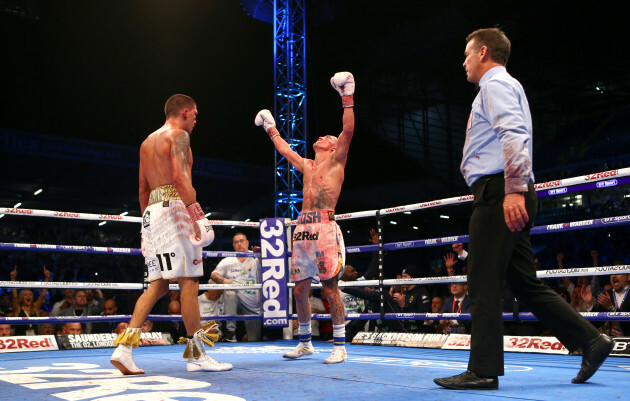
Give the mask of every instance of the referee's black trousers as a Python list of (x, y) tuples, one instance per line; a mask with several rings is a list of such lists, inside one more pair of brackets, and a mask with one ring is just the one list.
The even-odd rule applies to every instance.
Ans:
[(531, 181), (525, 199), (529, 222), (522, 231), (511, 232), (506, 225), (503, 211), (504, 189), (504, 178), (500, 175), (485, 176), (476, 181), (471, 188), (474, 195), (473, 209), (469, 227), (468, 285), (472, 316), (471, 349), (468, 369), (481, 376), (499, 376), (504, 374), (502, 302), (501, 295), (505, 280), (516, 298), (530, 308), (533, 313), (562, 343), (566, 348), (572, 351), (584, 345), (599, 334), (598, 330), (571, 307), (568, 303), (536, 277), (536, 269), (530, 239), (530, 229), (537, 212), (537, 196)]

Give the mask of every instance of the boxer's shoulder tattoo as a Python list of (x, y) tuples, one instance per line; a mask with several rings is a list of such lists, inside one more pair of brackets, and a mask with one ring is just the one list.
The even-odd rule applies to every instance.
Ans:
[(188, 154), (190, 146), (189, 135), (184, 131), (182, 131), (174, 136), (174, 145), (172, 151), (173, 156), (177, 158), (180, 162), (183, 167), (187, 166)]

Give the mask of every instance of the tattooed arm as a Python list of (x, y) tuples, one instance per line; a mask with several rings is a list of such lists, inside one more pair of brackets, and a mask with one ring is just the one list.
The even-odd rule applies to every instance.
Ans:
[(171, 152), (171, 171), (173, 179), (173, 183), (185, 205), (189, 205), (196, 202), (196, 192), (192, 185), (191, 175), (192, 163), (192, 153), (190, 149), (190, 143), (189, 134), (185, 131), (181, 130), (176, 132), (172, 135)]

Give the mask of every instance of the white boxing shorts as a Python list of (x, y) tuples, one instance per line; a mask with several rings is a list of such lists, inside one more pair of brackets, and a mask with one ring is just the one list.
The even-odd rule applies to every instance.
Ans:
[(157, 188), (152, 191), (149, 198), (149, 205), (143, 214), (142, 231), (142, 251), (147, 269), (149, 282), (161, 279), (172, 279), (180, 277), (198, 277), (203, 276), (202, 248), (192, 244), (189, 239), (193, 232), (192, 221), (183, 202), (173, 185), (166, 185)]
[(342, 276), (345, 262), (345, 249), (343, 237), (340, 228), (334, 220), (334, 210), (310, 210), (300, 212), (292, 238), (292, 254), (290, 272), (291, 282), (298, 282), (310, 278), (318, 277), (322, 281)]

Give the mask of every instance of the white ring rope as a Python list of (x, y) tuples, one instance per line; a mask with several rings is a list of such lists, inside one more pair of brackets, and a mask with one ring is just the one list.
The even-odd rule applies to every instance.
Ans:
[[(130, 222), (139, 223), (143, 221), (141, 217), (99, 214), (52, 211), (47, 210), (27, 209), (5, 207), (0, 209), (5, 214), (12, 215), (74, 219)], [(409, 211), (456, 204), (467, 203), (473, 201), (473, 195), (468, 194), (460, 196), (400, 206), (377, 210), (348, 213), (336, 215), (335, 220), (343, 220), (375, 216), (379, 213), (385, 215)], [(544, 191), (582, 184), (589, 182), (594, 182), (630, 176), (630, 167), (574, 177), (535, 184), (536, 191)], [(210, 220), (210, 224), (221, 226), (241, 226), (258, 227), (260, 223), (254, 222), (223, 220)], [(298, 222), (287, 220), (287, 225), (294, 225)]]
[[(141, 290), (145, 288), (145, 284), (130, 283), (49, 282), (29, 281), (0, 281), (0, 288), (62, 288), (83, 289), (87, 288), (127, 290)], [(630, 274), (630, 265), (617, 265), (615, 266), (607, 266), (576, 268), (552, 269), (537, 271), (537, 277), (543, 279), (551, 278), (621, 274)], [(467, 275), (458, 275), (456, 276), (446, 276), (404, 279), (391, 279), (383, 280), (383, 286), (417, 285), (440, 284), (444, 283), (467, 282)], [(199, 284), (199, 290), (235, 290), (262, 289), (262, 284)], [(361, 280), (349, 282), (339, 282), (338, 287), (379, 287), (379, 280)], [(168, 289), (179, 290), (178, 284), (170, 284)], [(312, 284), (312, 288), (322, 288), (321, 284)], [(287, 283), (287, 288), (295, 287), (295, 283)]]

